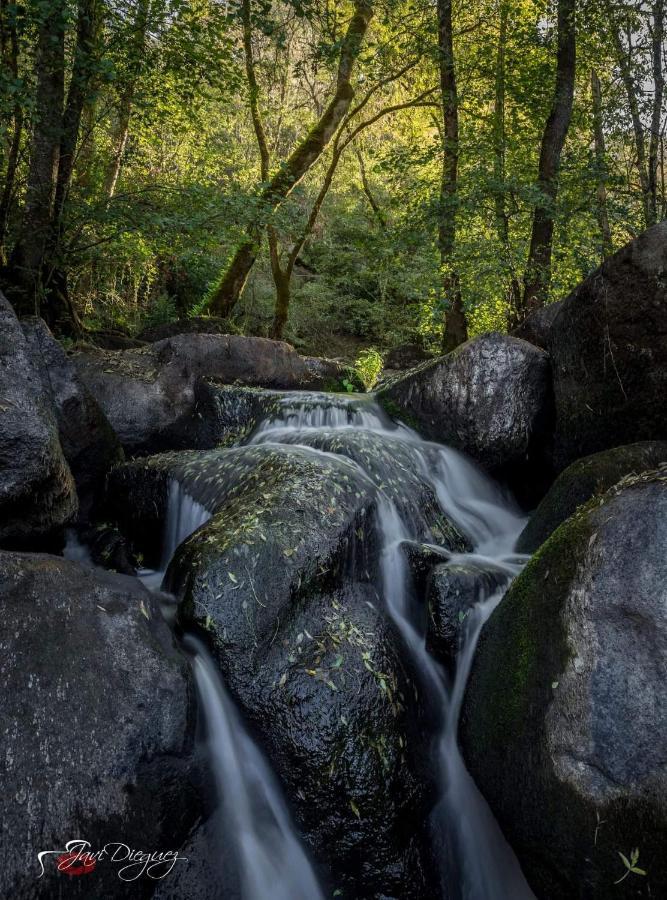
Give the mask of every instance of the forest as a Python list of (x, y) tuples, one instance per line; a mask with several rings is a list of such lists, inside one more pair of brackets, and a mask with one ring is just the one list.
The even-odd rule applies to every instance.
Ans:
[(61, 335), (76, 339), (105, 330), (135, 337), (145, 329), (187, 317), (220, 316), (235, 333), (283, 337), (302, 351), (351, 359), (369, 346), (381, 353), (404, 342), (449, 349), (484, 330), (512, 328), (530, 309), (565, 295), (605, 257), (665, 215), (664, 2), (501, 0), (372, 3), (145, 0), (130, 2), (43, 0), (20, 3), (3, 0), (0, 12), (0, 255), (5, 292), (23, 313), (40, 313)]
[(667, 897), (667, 129), (665, 0), (0, 0), (0, 900), (656, 900)]

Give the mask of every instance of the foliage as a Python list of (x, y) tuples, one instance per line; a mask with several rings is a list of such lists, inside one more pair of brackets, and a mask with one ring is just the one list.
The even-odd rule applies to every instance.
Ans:
[[(249, 110), (238, 0), (98, 0), (100, 19), (57, 257), (67, 271), (71, 300), (87, 328), (122, 328), (134, 334), (147, 325), (204, 312), (209, 291), (257, 212), (261, 186), (259, 156)], [(379, 117), (356, 137), (340, 159), (317, 219), (294, 267), (286, 338), (302, 350), (355, 361), (367, 346), (379, 353), (401, 342), (418, 341), (437, 349), (442, 327), (441, 287), (443, 277), (437, 243), (438, 208), (443, 151), (438, 86), (437, 24), (433, 7), (418, 0), (379, 1), (355, 74), (356, 100), (371, 94), (359, 119)], [(455, 6), (455, 52), (459, 88), (460, 150), (457, 244), (449, 265), (458, 272), (470, 334), (507, 327), (509, 284), (523, 275), (530, 236), (540, 135), (549, 110), (555, 57), (555, 7), (546, 0), (521, 0), (508, 6), (502, 176), (498, 176), (494, 102), (497, 86), (498, 13), (504, 0), (476, 0)], [(603, 179), (613, 242), (617, 248), (645, 227), (634, 131), (606, 1), (592, 0), (580, 10), (575, 108), (562, 162), (557, 206), (551, 299), (558, 299), (601, 261), (602, 243), (596, 212), (596, 194)], [(342, 36), (352, 8), (350, 0), (252, 3), (252, 44), (258, 83), (258, 101), (273, 160), (284, 160), (305, 135), (330, 95)], [(21, 234), (37, 88), (36, 42), (39, 19), (52, 0), (2, 4), (2, 65), (0, 69), (0, 195), (8, 184), (11, 144), (18, 111), (18, 171), (10, 187), (5, 248), (7, 256)], [(651, 111), (651, 7), (610, 0), (614, 13), (634, 34), (629, 63), (638, 94), (643, 137), (648, 148)], [(265, 240), (229, 328), (246, 333), (269, 333), (276, 294)], [(274, 214), (272, 223), (284, 255), (302, 233), (331, 159), (330, 147)], [(594, 67), (601, 82), (606, 160), (602, 173), (594, 155), (590, 69)], [(69, 84), (75, 52), (77, 2), (67, 0), (65, 85)], [(658, 143), (659, 215), (666, 213), (664, 141)], [(500, 194), (506, 202), (509, 240), (501, 241), (495, 203)], [(357, 368), (371, 381), (378, 358), (369, 354)], [(118, 152), (121, 164), (115, 190), (109, 191), (109, 174)], [(9, 51), (11, 33), (16, 36), (17, 68), (13, 72)], [(385, 115), (385, 111), (425, 95), (421, 102)], [(130, 117), (124, 143), (120, 142), (125, 109)], [(139, 15), (143, 5), (149, 12), (143, 32)]]

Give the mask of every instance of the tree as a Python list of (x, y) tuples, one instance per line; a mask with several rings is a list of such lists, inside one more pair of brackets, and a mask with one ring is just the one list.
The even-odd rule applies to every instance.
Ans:
[(467, 340), (468, 334), (460, 287), (459, 276), (453, 260), (456, 239), (457, 199), (459, 152), (458, 98), (453, 43), (452, 0), (437, 0), (439, 65), (443, 123), (443, 154), (438, 233), (441, 266), (443, 271), (443, 297), (445, 309), (442, 346), (445, 353)]
[(334, 94), (318, 121), (260, 191), (257, 216), (248, 229), (246, 238), (237, 249), (220, 281), (211, 294), (209, 305), (211, 312), (224, 317), (229, 315), (238, 300), (257, 255), (262, 233), (272, 213), (301, 180), (324, 150), (349, 108), (355, 93), (352, 84), (352, 74), (373, 14), (373, 8), (368, 0), (355, 0), (354, 11), (341, 44)]
[(546, 123), (541, 143), (537, 186), (539, 197), (534, 210), (530, 245), (524, 280), (524, 290), (517, 316), (521, 320), (528, 312), (546, 302), (550, 281), (555, 211), (561, 155), (570, 124), (574, 95), (576, 59), (576, 36), (575, 13), (576, 0), (558, 0), (557, 51), (555, 86), (551, 110)]
[(19, 70), (18, 66), (19, 54), (18, 29), (16, 17), (17, 13), (16, 7), (11, 8), (7, 0), (0, 0), (0, 60), (7, 83), (12, 85), (14, 97), (11, 107), (12, 120), (4, 183), (0, 198), (0, 266), (5, 263), (5, 247), (10, 211), (15, 191), (23, 126), (23, 109), (19, 92)]
[(596, 209), (601, 238), (601, 255), (603, 259), (613, 252), (613, 244), (607, 206), (607, 190), (606, 186), (607, 172), (606, 153), (602, 114), (602, 100), (600, 82), (595, 70), (591, 68), (591, 87), (593, 114), (593, 126), (594, 146), (597, 180), (597, 205)]
[(67, 0), (52, 0), (42, 7), (38, 26), (35, 62), (36, 80), (36, 93), (34, 123), (30, 149), (30, 159), (21, 231), (10, 260), (14, 292), (13, 301), (22, 314), (42, 314), (52, 323), (59, 317), (45, 303), (45, 262), (52, 235), (53, 215), (63, 121), (63, 109), (65, 89), (65, 35), (67, 20)]

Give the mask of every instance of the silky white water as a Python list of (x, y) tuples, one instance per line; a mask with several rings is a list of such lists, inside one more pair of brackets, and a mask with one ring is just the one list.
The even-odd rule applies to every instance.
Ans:
[(449, 565), (462, 565), (493, 573), (497, 588), (488, 590), (466, 618), (464, 643), (457, 659), (454, 681), (449, 685), (441, 668), (427, 651), (425, 636), (411, 614), (413, 596), (409, 569), (402, 544), (420, 539), (413, 523), (402, 517), (396, 505), (380, 490), (376, 522), (381, 538), (382, 593), (388, 612), (396, 624), (420, 674), (425, 692), (438, 703), (442, 724), (437, 740), (436, 761), (442, 792), (433, 814), (433, 828), (443, 849), (443, 897), (465, 900), (529, 900), (533, 897), (515, 857), (492, 814), (467, 771), (458, 746), (457, 733), (460, 710), (479, 634), (513, 577), (519, 572), (526, 559), (513, 553), (513, 547), (525, 521), (508, 497), (485, 475), (459, 453), (423, 440), (406, 426), (392, 424), (380, 408), (373, 402), (336, 398), (336, 403), (318, 408), (311, 397), (297, 396), (285, 399), (279, 413), (261, 423), (250, 439), (251, 443), (278, 442), (309, 446), (316, 431), (346, 430), (360, 435), (367, 431), (400, 440), (413, 456), (415, 468), (432, 488), (443, 511), (469, 539), (474, 549), (472, 553), (442, 553)]
[(315, 875), (297, 836), (277, 782), (261, 752), (248, 734), (225, 688), (217, 668), (204, 644), (192, 635), (185, 635), (184, 646), (192, 655), (192, 664), (207, 735), (207, 744), (217, 791), (217, 799), (221, 806), (225, 823), (225, 832), (233, 846), (241, 885), (242, 896), (248, 900), (324, 900)]

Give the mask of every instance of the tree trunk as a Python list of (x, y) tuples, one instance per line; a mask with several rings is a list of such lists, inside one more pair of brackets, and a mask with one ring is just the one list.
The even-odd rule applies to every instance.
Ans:
[(551, 275), (551, 264), (555, 210), (561, 154), (570, 124), (573, 103), (576, 57), (575, 0), (558, 0), (558, 43), (555, 88), (551, 111), (547, 120), (541, 144), (538, 177), (539, 200), (534, 211), (530, 246), (524, 282), (524, 292), (521, 303), (520, 318), (543, 304), (547, 299)]
[(16, 293), (12, 298), (16, 309), (21, 314), (40, 314), (44, 293), (43, 281), (45, 257), (51, 236), (51, 230), (63, 117), (65, 52), (64, 36), (65, 32), (66, 0), (52, 0), (46, 7), (44, 17), (39, 24), (35, 62), (36, 78), (36, 92), (35, 111), (25, 203), (20, 235), (9, 262)]
[(645, 143), (644, 130), (639, 107), (638, 94), (631, 67), (632, 57), (631, 34), (628, 38), (628, 52), (624, 49), (619, 26), (616, 24), (612, 5), (608, 2), (606, 6), (607, 15), (611, 23), (611, 30), (617, 58), (628, 101), (634, 135), (637, 160), (637, 166), (642, 194), (642, 201), (644, 222), (647, 228), (651, 217), (649, 198), (650, 193)]
[[(4, 184), (0, 198), (0, 267), (6, 263), (5, 245), (15, 186), (23, 124), (23, 111), (20, 101), (16, 100), (13, 110), (13, 118)], [(9, 18), (7, 0), (0, 0), (0, 40), (2, 51), (2, 66), (7, 72), (8, 79), (17, 82), (19, 77), (18, 66), (18, 36), (15, 20)]]
[(664, 75), (662, 67), (662, 57), (664, 38), (664, 0), (655, 0), (653, 7), (652, 54), (654, 91), (649, 147), (648, 170), (648, 214), (647, 224), (654, 224), (658, 219), (658, 154), (660, 147), (662, 108), (664, 88)]
[(502, 2), (500, 10), (499, 32), (496, 59), (496, 73), (493, 121), (494, 151), (494, 198), (496, 225), (498, 238), (510, 275), (510, 279), (506, 294), (508, 311), (508, 324), (511, 328), (516, 319), (518, 304), (520, 300), (520, 286), (512, 259), (510, 236), (510, 224), (507, 209), (507, 201), (505, 184), (506, 170), (505, 162), (506, 152), (505, 109), (505, 61), (509, 10), (507, 3)]
[(77, 37), (71, 78), (64, 113), (54, 208), (54, 223), (56, 232), (60, 231), (62, 215), (71, 181), (84, 106), (89, 94), (89, 88), (94, 66), (95, 50), (96, 21), (98, 0), (78, 0)]
[(105, 179), (105, 194), (108, 200), (112, 199), (116, 190), (129, 133), (129, 127), (135, 96), (137, 81), (143, 68), (146, 45), (146, 37), (151, 5), (150, 0), (138, 0), (137, 9), (132, 31), (132, 39), (129, 44), (130, 60), (128, 80), (124, 89), (121, 94), (118, 112), (118, 121), (113, 144), (112, 158)]
[(443, 277), (443, 296), (445, 308), (442, 345), (444, 352), (449, 352), (467, 339), (467, 324), (462, 302), (458, 274), (452, 264), (456, 238), (456, 210), (458, 179), (459, 138), (458, 117), (458, 102), (453, 40), (452, 13), (452, 0), (438, 0), (439, 67), (443, 117), (443, 164), (441, 180), (438, 239)]
[(353, 14), (341, 47), (335, 93), (319, 120), (306, 137), (273, 176), (261, 191), (258, 217), (248, 229), (246, 238), (237, 249), (220, 281), (211, 294), (209, 305), (212, 313), (224, 317), (231, 313), (239, 297), (256, 258), (261, 235), (273, 212), (300, 181), (319, 157), (347, 113), (354, 95), (351, 77), (374, 10), (368, 0), (356, 0)]
[(594, 69), (591, 69), (591, 85), (592, 97), (594, 142), (597, 178), (597, 196), (596, 213), (601, 235), (602, 247), (602, 260), (613, 253), (613, 245), (607, 209), (607, 193), (606, 189), (607, 171), (605, 142), (602, 121), (602, 105), (600, 81)]

